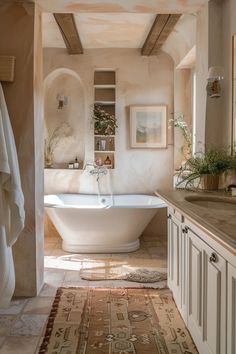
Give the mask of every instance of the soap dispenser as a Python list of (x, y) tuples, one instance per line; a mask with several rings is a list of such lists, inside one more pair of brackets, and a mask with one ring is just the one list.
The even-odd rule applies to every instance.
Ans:
[(79, 168), (79, 163), (77, 158), (76, 156), (74, 164), (74, 168), (77, 169)]

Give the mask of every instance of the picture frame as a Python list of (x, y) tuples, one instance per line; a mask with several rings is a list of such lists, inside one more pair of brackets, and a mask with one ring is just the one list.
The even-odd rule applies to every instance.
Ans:
[(130, 144), (132, 148), (167, 148), (167, 105), (130, 105)]

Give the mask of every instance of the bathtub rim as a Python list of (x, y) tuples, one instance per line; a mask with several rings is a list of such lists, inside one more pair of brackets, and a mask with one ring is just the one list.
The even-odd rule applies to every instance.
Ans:
[[(99, 196), (97, 194), (77, 193), (59, 193), (57, 194), (45, 194), (44, 197), (44, 207), (46, 208), (71, 209), (87, 209), (87, 210), (91, 209), (96, 210), (96, 209), (100, 210), (111, 209), (134, 208), (141, 209), (153, 209), (166, 208), (167, 204), (159, 197), (154, 194), (138, 193), (140, 194), (134, 193), (130, 193), (114, 194), (113, 196), (106, 194), (102, 194)], [(46, 203), (45, 201), (45, 197), (50, 196), (64, 196), (62, 195), (81, 196), (102, 197), (106, 197), (110, 198), (118, 196), (132, 196), (136, 197), (139, 196), (154, 197), (160, 201), (162, 202), (160, 204), (144, 205), (107, 205), (100, 203), (102, 204), (94, 205), (81, 205), (81, 206), (70, 204), (66, 204)]]

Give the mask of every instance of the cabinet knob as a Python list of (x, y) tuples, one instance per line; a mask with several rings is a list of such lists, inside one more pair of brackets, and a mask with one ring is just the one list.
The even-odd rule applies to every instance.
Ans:
[(171, 214), (168, 214), (167, 218), (169, 219), (173, 218), (171, 216)]
[(212, 253), (209, 259), (210, 259), (210, 262), (215, 263), (217, 262), (217, 255), (214, 253)]
[(186, 225), (182, 230), (182, 232), (187, 234), (188, 232), (188, 227)]

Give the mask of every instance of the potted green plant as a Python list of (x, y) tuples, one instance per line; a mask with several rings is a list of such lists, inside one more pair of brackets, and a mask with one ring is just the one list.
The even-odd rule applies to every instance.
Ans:
[(114, 115), (109, 113), (102, 109), (100, 105), (96, 104), (94, 106), (93, 115), (94, 125), (95, 135), (113, 135), (115, 134), (115, 130), (117, 127), (116, 119)]
[(197, 187), (201, 189), (212, 190), (218, 189), (220, 175), (227, 170), (235, 167), (235, 158), (228, 154), (227, 150), (222, 148), (212, 146), (207, 148), (206, 148), (205, 152), (200, 152), (189, 158), (183, 166), (180, 172), (178, 172), (178, 176), (177, 187), (184, 183), (185, 188), (196, 186), (196, 181), (198, 182)]

